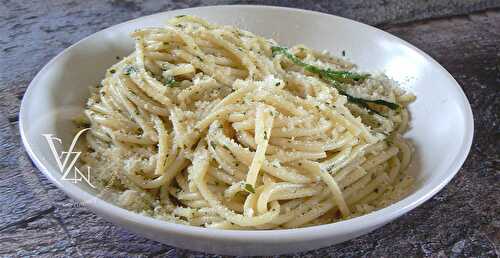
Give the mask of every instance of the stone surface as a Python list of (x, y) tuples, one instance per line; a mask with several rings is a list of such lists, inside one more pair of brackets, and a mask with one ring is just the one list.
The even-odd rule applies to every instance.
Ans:
[(244, 3), (288, 6), (331, 13), (375, 25), (408, 41), (434, 57), (454, 76), (463, 88), (471, 103), (475, 118), (475, 137), (470, 154), (463, 167), (448, 186), (426, 203), (392, 223), (369, 234), (334, 246), (289, 256), (320, 257), (398, 256), (459, 257), (465, 256), (482, 257), (500, 257), (500, 125), (500, 1), (467, 0), (407, 1), (389, 0), (367, 1), (358, 0), (348, 1), (228, 1), (220, 0), (202, 1), (190, 0), (186, 1), (94, 0), (83, 1), (71, 0), (31, 1), (0, 0), (0, 256), (33, 256), (120, 257), (124, 256), (201, 257), (205, 255), (174, 248), (135, 235), (106, 221), (74, 203), (63, 193), (45, 179), (24, 154), (19, 138), (17, 124), (20, 101), (29, 82), (40, 68), (59, 52), (84, 37), (109, 26), (134, 18), (157, 12), (203, 5)]

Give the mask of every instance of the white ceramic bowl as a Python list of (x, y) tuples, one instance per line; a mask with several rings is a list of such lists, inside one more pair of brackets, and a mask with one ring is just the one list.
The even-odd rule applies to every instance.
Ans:
[[(24, 96), (20, 113), (20, 130), (25, 148), (39, 169), (55, 184), (73, 198), (81, 202), (86, 202), (90, 209), (108, 220), (138, 234), (173, 246), (212, 253), (242, 255), (267, 255), (308, 250), (335, 244), (367, 233), (395, 219), (428, 200), (448, 183), (463, 164), (471, 145), (473, 134), (473, 118), (468, 100), (457, 83), (448, 72), (429, 56), (403, 40), (375, 28), (347, 19), (316, 12), (285, 8), (257, 6), (214, 6), (172, 11), (144, 17), (114, 26), (94, 34), (73, 45), (51, 60), (34, 78)], [(67, 146), (73, 137), (71, 114), (82, 110), (88, 94), (87, 86), (99, 82), (110, 65), (116, 62), (116, 56), (126, 56), (133, 48), (133, 40), (127, 35), (135, 29), (147, 26), (159, 26), (169, 18), (181, 14), (190, 14), (199, 16), (216, 23), (236, 25), (255, 33), (276, 39), (280, 44), (288, 46), (301, 43), (320, 50), (325, 49), (339, 56), (345, 50), (347, 57), (359, 65), (359, 69), (371, 72), (382, 71), (417, 95), (417, 101), (410, 105), (412, 129), (405, 135), (416, 145), (416, 154), (409, 172), (418, 178), (417, 189), (406, 198), (388, 207), (361, 217), (337, 223), (298, 229), (267, 231), (241, 231), (209, 229), (175, 224), (157, 220), (127, 211), (112, 204), (96, 198), (92, 189), (63, 180), (54, 158), (42, 134), (50, 133), (60, 137)]]

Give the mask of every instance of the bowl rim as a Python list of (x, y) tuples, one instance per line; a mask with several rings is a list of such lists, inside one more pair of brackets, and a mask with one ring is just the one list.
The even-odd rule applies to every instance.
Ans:
[[(41, 69), (30, 83), (22, 99), (19, 115), (19, 128), (22, 142), (29, 156), (37, 167), (49, 180), (73, 199), (83, 203), (89, 200), (94, 200), (86, 204), (91, 210), (107, 218), (113, 218), (113, 221), (119, 224), (130, 224), (144, 228), (149, 228), (166, 233), (212, 239), (234, 241), (247, 241), (251, 239), (257, 242), (277, 243), (321, 239), (336, 235), (349, 234), (375, 228), (391, 221), (417, 207), (429, 199), (447, 185), (452, 178), (456, 175), (466, 159), (471, 148), (474, 131), (473, 115), (470, 104), (463, 90), (449, 72), (430, 56), (408, 42), (378, 28), (346, 18), (330, 14), (309, 10), (286, 7), (259, 5), (212, 5), (207, 6), (172, 10), (146, 15), (111, 26), (85, 37), (64, 50), (54, 57)], [(465, 113), (464, 122), (465, 135), (458, 152), (447, 169), (448, 173), (439, 184), (423, 187), (399, 201), (387, 207), (358, 217), (338, 222), (302, 228), (270, 230), (233, 230), (206, 228), (180, 224), (160, 220), (133, 212), (101, 199), (91, 194), (69, 182), (63, 181), (53, 176), (36, 155), (31, 147), (25, 128), (25, 123), (27, 104), (30, 95), (39, 82), (42, 74), (51, 68), (54, 63), (84, 41), (103, 33), (114, 30), (121, 26), (139, 21), (146, 18), (160, 17), (173, 12), (198, 10), (212, 8), (238, 9), (242, 8), (255, 9), (278, 9), (293, 13), (300, 13), (308, 15), (327, 16), (370, 29), (382, 34), (387, 37), (398, 42), (415, 51), (440, 69), (455, 85), (460, 94)]]

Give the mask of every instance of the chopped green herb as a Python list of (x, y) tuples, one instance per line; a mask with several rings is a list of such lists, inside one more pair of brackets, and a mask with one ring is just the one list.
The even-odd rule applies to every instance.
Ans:
[(274, 85), (277, 86), (281, 85), (280, 84), (280, 82), (278, 82)]
[(124, 68), (124, 74), (127, 75), (131, 75), (129, 74), (133, 73), (137, 72), (136, 68), (133, 66), (126, 66), (128, 67)]
[(268, 138), (267, 131), (264, 131), (264, 140), (267, 140)]
[(174, 77), (170, 76), (171, 77), (167, 77), (165, 80), (165, 86), (169, 87), (173, 87), (177, 85), (177, 82)]
[(112, 74), (113, 74), (117, 71), (115, 69), (111, 69), (110, 72)]
[(178, 15), (174, 17), (178, 18), (181, 18), (187, 16), (185, 15)]
[(245, 183), (244, 189), (248, 192), (254, 194), (255, 194), (255, 190), (253, 186), (252, 185), (247, 183), (246, 185)]
[(203, 59), (199, 56), (195, 56), (202, 62), (203, 62)]
[(344, 50), (342, 50), (342, 56), (346, 56), (346, 51)]

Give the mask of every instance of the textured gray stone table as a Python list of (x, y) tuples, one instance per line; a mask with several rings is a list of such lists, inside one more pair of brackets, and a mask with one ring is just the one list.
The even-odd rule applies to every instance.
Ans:
[[(405, 39), (431, 55), (455, 77), (463, 88), (471, 103), (475, 118), (475, 137), (471, 152), (462, 169), (447, 187), (425, 204), (393, 222), (369, 234), (344, 243), (314, 251), (295, 255), (309, 257), (408, 256), (455, 257), (459, 256), (496, 257), (500, 256), (500, 118), (500, 1), (472, 0), (403, 1), (397, 0), (355, 1), (293, 1), (278, 0), (265, 2), (268, 4), (310, 9), (346, 17), (373, 25)], [(192, 0), (188, 1), (92, 0), (85, 1), (69, 0), (37, 1), (13, 0), (0, 0), (0, 256), (61, 256), (92, 257), (155, 256), (166, 257), (203, 256), (203, 254), (173, 248), (135, 235), (98, 217), (84, 207), (78, 207), (63, 193), (45, 179), (27, 158), (21, 145), (17, 125), (20, 102), (26, 87), (39, 69), (60, 51), (86, 36), (112, 25), (137, 17), (157, 12), (202, 5), (233, 4), (239, 1), (212, 0), (208, 1)], [(264, 1), (246, 1), (242, 3), (264, 4)]]

